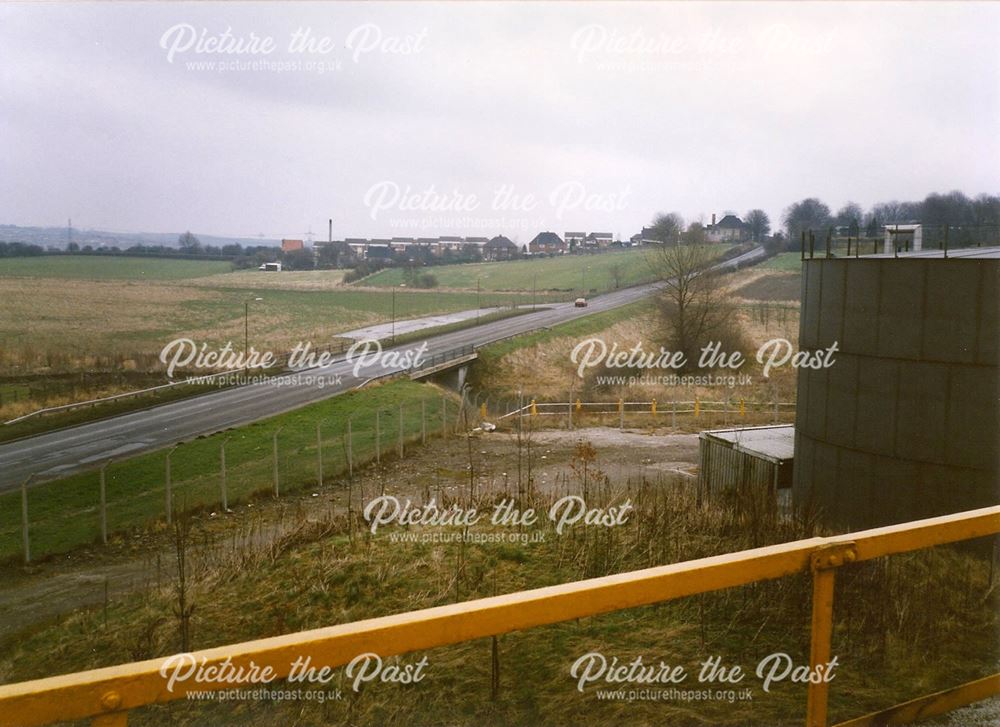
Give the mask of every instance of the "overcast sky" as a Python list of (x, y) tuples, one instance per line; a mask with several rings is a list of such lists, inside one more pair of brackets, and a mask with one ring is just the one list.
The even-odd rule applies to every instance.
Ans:
[[(850, 199), (866, 206), (889, 199), (920, 199), (931, 191), (1000, 192), (1000, 6), (994, 3), (556, 3), (448, 3), (430, 4), (3, 4), (0, 18), (0, 223), (64, 226), (130, 231), (183, 231), (242, 236), (301, 237), (309, 229), (324, 240), (332, 216), (335, 238), (505, 234), (524, 243), (540, 230), (609, 231), (628, 238), (659, 211), (679, 211), (688, 221), (762, 206), (776, 222), (789, 202), (817, 195), (834, 209)], [(301, 29), (331, 46), (290, 49), (293, 35)], [(243, 48), (226, 47), (225, 32)]]

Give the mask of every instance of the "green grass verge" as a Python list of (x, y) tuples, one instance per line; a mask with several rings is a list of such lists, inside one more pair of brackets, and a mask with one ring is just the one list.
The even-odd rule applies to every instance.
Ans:
[(16, 258), (0, 258), (0, 276), (20, 276), (48, 278), (107, 280), (177, 280), (199, 277), (232, 271), (232, 263), (225, 261), (176, 260), (160, 258), (84, 255), (60, 255)]
[[(576, 255), (487, 263), (460, 264), (428, 267), (425, 271), (435, 276), (442, 287), (476, 289), (478, 282), (482, 290), (499, 291), (555, 290), (576, 293), (582, 290), (604, 291), (649, 282), (656, 277), (647, 260), (647, 250), (634, 249), (596, 254)], [(388, 268), (364, 279), (362, 284), (366, 286), (398, 286), (404, 282), (404, 271), (399, 268)]]
[[(172, 496), (175, 508), (221, 507), (220, 446), (226, 440), (228, 504), (244, 501), (257, 493), (272, 491), (272, 434), (279, 429), (279, 486), (291, 490), (317, 481), (316, 423), (322, 424), (324, 475), (330, 477), (348, 468), (343, 434), (351, 420), (355, 464), (375, 457), (377, 440), (382, 454), (392, 455), (398, 443), (400, 410), (403, 406), (403, 439), (419, 438), (421, 431), (421, 401), (425, 407), (429, 433), (440, 432), (442, 396), (430, 386), (403, 379), (345, 394), (240, 428), (189, 441), (177, 447), (171, 458)], [(100, 538), (99, 471), (91, 470), (28, 488), (31, 551), (35, 558), (60, 553)], [(108, 533), (132, 530), (165, 518), (165, 451), (158, 451), (111, 464), (106, 471)], [(20, 491), (0, 494), (0, 561), (21, 558)]]
[(764, 261), (759, 267), (763, 269), (776, 270), (784, 272), (800, 272), (801, 268), (801, 256), (800, 252), (783, 252)]

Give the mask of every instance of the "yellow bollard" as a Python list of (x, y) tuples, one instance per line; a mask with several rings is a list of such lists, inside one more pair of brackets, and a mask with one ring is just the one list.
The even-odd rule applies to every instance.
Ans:
[(656, 401), (655, 397), (652, 401), (651, 406), (651, 414), (655, 415), (657, 412)]
[(743, 398), (740, 399), (740, 404), (739, 413), (741, 417), (746, 415), (745, 414), (745, 402)]
[(695, 398), (694, 409), (694, 413), (695, 417), (699, 417), (700, 415), (700, 401), (698, 397)]
[(619, 414), (623, 413), (624, 409), (624, 400), (620, 398), (618, 402), (618, 410)]
[(532, 399), (530, 405), (530, 415), (533, 416), (537, 416), (538, 413), (535, 399)]
[(480, 409), (480, 418), (484, 420), (487, 416), (487, 408), (485, 402), (481, 404)]
[(575, 405), (577, 413), (578, 412), (580, 412), (582, 408), (582, 404), (580, 399), (578, 398), (576, 401), (576, 405)]

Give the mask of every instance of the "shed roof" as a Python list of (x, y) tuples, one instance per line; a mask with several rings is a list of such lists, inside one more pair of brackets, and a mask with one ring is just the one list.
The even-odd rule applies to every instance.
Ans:
[(768, 426), (702, 431), (699, 437), (728, 443), (733, 449), (779, 463), (792, 460), (794, 451), (794, 425), (774, 425)]

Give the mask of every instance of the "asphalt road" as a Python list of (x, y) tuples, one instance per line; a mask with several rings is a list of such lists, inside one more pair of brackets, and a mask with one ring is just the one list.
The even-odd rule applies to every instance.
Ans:
[[(118, 459), (166, 447), (203, 435), (246, 424), (328, 398), (352, 389), (374, 377), (404, 370), (407, 366), (370, 365), (355, 373), (353, 363), (341, 360), (326, 366), (275, 378), (267, 382), (240, 386), (0, 445), (0, 492), (16, 488), (31, 474), (36, 482), (52, 479), (93, 467), (110, 457)], [(427, 338), (426, 358), (470, 345), (477, 347), (511, 336), (557, 325), (582, 316), (612, 309), (636, 301), (654, 292), (662, 284), (652, 284), (620, 290), (592, 299), (587, 308), (575, 308), (572, 303), (550, 305), (536, 312)], [(759, 248), (723, 264), (727, 267), (753, 262), (764, 255)], [(421, 342), (413, 342), (387, 351), (415, 349)]]

